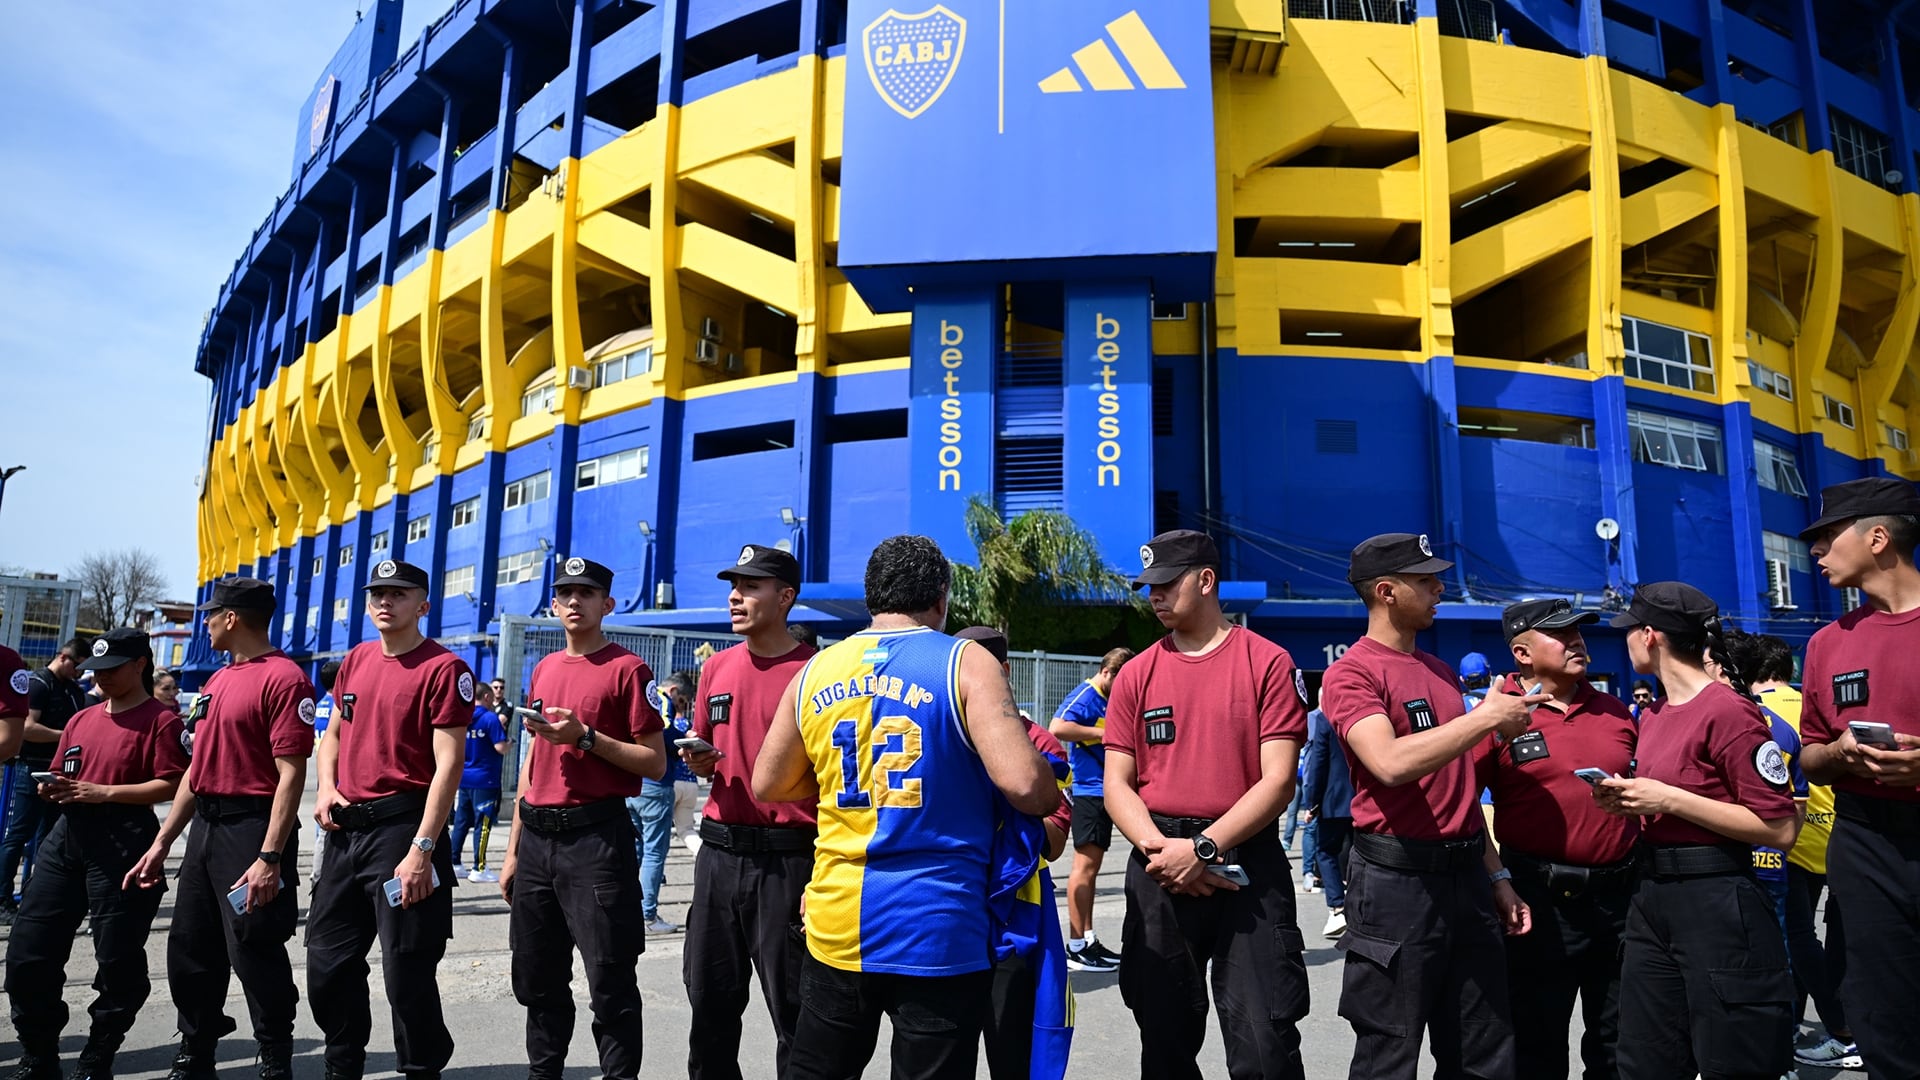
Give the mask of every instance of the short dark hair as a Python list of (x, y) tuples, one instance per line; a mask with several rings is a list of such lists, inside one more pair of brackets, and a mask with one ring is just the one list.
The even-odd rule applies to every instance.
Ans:
[(1650, 682), (1644, 679), (1637, 679), (1632, 684), (1632, 691), (1637, 692), (1641, 690), (1645, 690), (1652, 694), (1653, 688)]
[(1751, 682), (1777, 681), (1789, 682), (1793, 675), (1793, 649), (1785, 640), (1773, 635), (1745, 634), (1730, 631), (1728, 645), (1735, 663)]
[(230, 608), (239, 618), (242, 624), (257, 632), (266, 632), (271, 631), (273, 612), (257, 608)]
[(809, 625), (802, 623), (790, 623), (787, 628), (789, 634), (795, 641), (808, 646), (817, 646), (818, 636), (815, 630)]
[(1103, 657), (1099, 671), (1103, 673), (1116, 673), (1136, 655), (1132, 649), (1122, 646), (1109, 650)]
[(1375, 602), (1373, 593), (1374, 587), (1383, 577), (1374, 577), (1350, 583), (1363, 603), (1363, 606), (1370, 608)]
[(339, 671), (343, 663), (339, 659), (327, 660), (320, 668), (318, 675), (323, 692), (331, 692), (334, 686)]
[(691, 696), (697, 689), (698, 677), (697, 673), (691, 670), (682, 669), (672, 672), (662, 681), (663, 687), (679, 687), (683, 689)]
[(79, 661), (89, 656), (92, 646), (92, 640), (82, 636), (75, 636), (62, 644), (57, 652), (66, 654), (72, 660)]
[(1875, 526), (1881, 526), (1887, 529), (1893, 549), (1908, 562), (1914, 562), (1916, 549), (1920, 547), (1920, 516), (1908, 515), (1879, 515), (1856, 519), (1851, 527), (1863, 532)]
[(951, 566), (935, 541), (926, 536), (898, 535), (883, 540), (874, 550), (867, 565), (864, 580), (866, 606), (870, 614), (899, 614), (912, 615), (932, 610), (946, 597), (951, 581)]

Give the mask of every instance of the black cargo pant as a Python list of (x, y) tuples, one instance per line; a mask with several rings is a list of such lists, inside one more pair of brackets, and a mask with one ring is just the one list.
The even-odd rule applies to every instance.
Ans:
[[(1880, 802), (1838, 793), (1838, 816), (1828, 850), (1828, 882), (1845, 928), (1845, 974), (1839, 981), (1842, 999), (1869, 1076), (1875, 1079), (1920, 1077), (1920, 1025), (1915, 1022), (1912, 1003), (1920, 999), (1920, 833), (1864, 821), (1852, 815), (1856, 806)], [(1912, 811), (1897, 810), (1901, 819)]]
[(1581, 875), (1511, 852), (1505, 854), (1515, 890), (1531, 909), (1532, 927), (1528, 933), (1505, 938), (1517, 1076), (1531, 1080), (1549, 1080), (1568, 1076), (1568, 1032), (1577, 994), (1584, 1022), (1581, 1052), (1585, 1080), (1608, 1080), (1617, 1076), (1616, 1045), (1618, 1040), (1621, 948), (1634, 881), (1629, 864)]
[(807, 951), (798, 907), (812, 871), (812, 851), (738, 853), (723, 849), (709, 838), (696, 856), (694, 895), (687, 923), (683, 973), (692, 1013), (688, 1067), (690, 1080), (741, 1080), (738, 1061), (743, 1014), (750, 1000), (750, 985), (756, 968), (776, 1038), (776, 1076), (785, 1076), (799, 1014), (800, 970)]
[(1509, 1080), (1516, 1076), (1502, 928), (1495, 913), (1488, 878), (1478, 862), (1448, 871), (1422, 872), (1390, 868), (1368, 860), (1358, 839), (1348, 862), (1347, 927), (1337, 946), (1346, 955), (1339, 1014), (1348, 1020), (1357, 1037), (1349, 1076), (1356, 1080), (1409, 1080), (1416, 1076), (1423, 1031), (1430, 1040), (1438, 1076)]
[(1309, 989), (1289, 859), (1276, 834), (1269, 833), (1239, 846), (1232, 855), (1249, 876), (1250, 884), (1236, 891), (1222, 889), (1206, 897), (1173, 895), (1147, 875), (1145, 857), (1136, 849), (1127, 868), (1119, 987), (1141, 1033), (1141, 1076), (1179, 1080), (1203, 1076), (1195, 1060), (1206, 1038), (1209, 982), (1218, 1012), (1229, 1076), (1236, 1080), (1304, 1077), (1298, 1021), (1308, 1013)]
[(577, 947), (583, 960), (601, 1069), (606, 1080), (633, 1080), (642, 1062), (642, 1001), (635, 968), (645, 943), (634, 831), (623, 806), (616, 816), (576, 829), (542, 833), (523, 820), (511, 890), (509, 934), (512, 957), (512, 981), (516, 1000), (527, 1009), (526, 1040), (530, 1076), (536, 1080), (559, 1080), (575, 1024), (575, 1005), (571, 988), (573, 951)]
[(239, 815), (199, 816), (191, 824), (178, 882), (167, 954), (167, 974), (181, 1035), (196, 1051), (211, 1051), (219, 1039), (236, 1028), (223, 1011), (231, 975), (237, 975), (248, 1005), (255, 1041), (264, 1046), (285, 1047), (291, 1044), (298, 999), (287, 948), (297, 924), (297, 859), (299, 826), (294, 827), (281, 853), (279, 893), (269, 905), (239, 916), (227, 900), (235, 882), (251, 867), (264, 847), (270, 811), (263, 810)]
[(1747, 871), (1690, 878), (1647, 876), (1639, 884), (1629, 909), (1622, 974), (1618, 1066), (1622, 1080), (1682, 1080), (1776, 1080), (1793, 1067), (1791, 1010), (1794, 996), (1784, 938), (1771, 899)]
[(990, 969), (949, 976), (915, 976), (854, 972), (831, 967), (809, 954), (803, 961), (801, 976), (801, 1009), (785, 1080), (855, 1080), (863, 1074), (876, 1046), (880, 1018), (884, 1014), (892, 1021), (891, 1076), (894, 1080), (974, 1080), (982, 1029), (993, 975)]
[(97, 997), (89, 1008), (92, 1035), (118, 1039), (129, 1031), (151, 990), (145, 947), (165, 886), (121, 888), (126, 874), (150, 846), (160, 827), (151, 806), (102, 805), (68, 807), (38, 849), (34, 873), (19, 908), (7, 945), (5, 987), (22, 1049), (31, 1056), (54, 1057), (69, 1012), (63, 998), (65, 968), (82, 921), (90, 918), (97, 969), (93, 985)]
[(325, 1038), (325, 1065), (334, 1072), (355, 1078), (363, 1074), (371, 1027), (367, 953), (377, 938), (381, 947), (385, 987), (394, 1032), (397, 1069), (402, 1073), (437, 1075), (452, 1057), (453, 1041), (442, 1012), (437, 970), (452, 932), (452, 869), (449, 839), (443, 827), (431, 859), (441, 883), (427, 899), (408, 908), (389, 907), (384, 888), (407, 853), (421, 821), (416, 813), (361, 830), (336, 829), (326, 839), (323, 869), (314, 884), (307, 931), (308, 994), (314, 1017)]

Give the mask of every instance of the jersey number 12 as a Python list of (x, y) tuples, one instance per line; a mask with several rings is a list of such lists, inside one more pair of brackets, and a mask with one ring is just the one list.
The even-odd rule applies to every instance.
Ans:
[(877, 807), (914, 809), (922, 805), (922, 781), (917, 778), (894, 780), (898, 776), (911, 770), (922, 754), (922, 731), (918, 724), (904, 716), (885, 716), (873, 724), (871, 791), (862, 790), (860, 763), (860, 724), (854, 720), (843, 720), (834, 727), (832, 743), (841, 752), (842, 789), (837, 795), (837, 805), (842, 809), (865, 809)]

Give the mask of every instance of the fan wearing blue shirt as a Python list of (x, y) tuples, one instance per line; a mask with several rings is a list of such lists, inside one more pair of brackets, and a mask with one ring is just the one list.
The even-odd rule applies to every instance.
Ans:
[(474, 861), (470, 869), (454, 865), (456, 875), (464, 871), (473, 882), (493, 882), (499, 880), (497, 873), (487, 868), (486, 852), (492, 826), (497, 823), (504, 757), (509, 747), (508, 736), (498, 715), (493, 711), (494, 697), (490, 684), (476, 686), (473, 718), (467, 733), (464, 769), (456, 800), (451, 835), (451, 847), (457, 861), (470, 831), (474, 837)]
[(1048, 727), (1051, 734), (1068, 747), (1071, 773), (1073, 862), (1067, 892), (1070, 933), (1067, 944), (1069, 966), (1080, 971), (1117, 971), (1120, 957), (1099, 942), (1091, 925), (1095, 880), (1114, 830), (1104, 805), (1104, 729), (1108, 696), (1115, 676), (1135, 654), (1124, 646), (1105, 653), (1098, 671), (1066, 696)]

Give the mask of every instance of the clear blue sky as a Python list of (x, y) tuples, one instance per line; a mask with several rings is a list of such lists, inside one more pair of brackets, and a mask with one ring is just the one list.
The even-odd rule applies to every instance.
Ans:
[[(204, 463), (209, 383), (191, 368), (203, 318), (248, 239), (289, 185), (299, 109), (355, 20), (356, 0), (207, 0), (190, 4), (100, 0), (87, 3), (0, 3), (0, 97), (9, 112), (0, 154), (11, 188), (0, 211), (0, 400), (0, 467), (28, 466), (7, 483), (0, 511), (0, 566), (63, 574), (88, 552), (136, 546), (159, 557), (170, 596), (188, 598), (196, 585), (196, 477)], [(448, 0), (407, 0), (400, 50), (449, 7)]]

